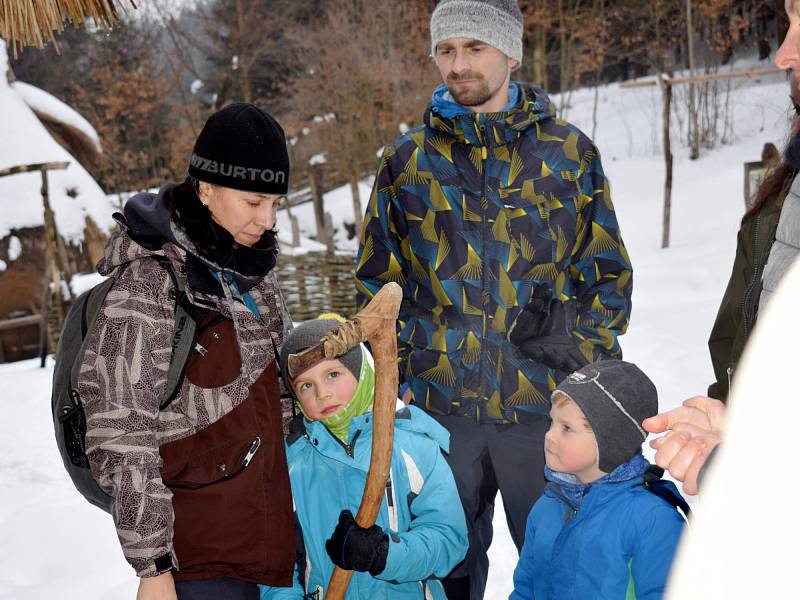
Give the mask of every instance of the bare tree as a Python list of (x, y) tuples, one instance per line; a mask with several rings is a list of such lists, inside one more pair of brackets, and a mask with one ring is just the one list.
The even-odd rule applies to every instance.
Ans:
[(361, 228), (362, 205), (357, 183), (364, 173), (375, 169), (376, 152), (386, 143), (397, 136), (399, 124), (418, 121), (436, 80), (429, 58), (429, 42), (427, 27), (422, 27), (417, 2), (371, 4), (366, 11), (359, 0), (340, 0), (327, 3), (326, 10), (305, 29), (298, 31), (303, 46), (302, 61), (306, 70), (292, 81), (293, 103), (296, 109), (311, 119), (316, 116), (317, 128), (329, 167), (338, 172), (351, 184), (357, 233)]

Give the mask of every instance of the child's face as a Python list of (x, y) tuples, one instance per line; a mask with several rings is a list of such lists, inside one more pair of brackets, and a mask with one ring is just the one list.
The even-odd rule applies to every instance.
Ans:
[(574, 474), (580, 483), (589, 483), (605, 475), (598, 467), (598, 454), (596, 438), (583, 413), (573, 400), (558, 399), (550, 409), (551, 425), (545, 437), (545, 454), (547, 466), (554, 471)]
[(336, 413), (351, 401), (357, 386), (357, 380), (349, 370), (337, 359), (327, 359), (302, 372), (292, 381), (292, 386), (306, 416), (312, 420), (324, 419)]

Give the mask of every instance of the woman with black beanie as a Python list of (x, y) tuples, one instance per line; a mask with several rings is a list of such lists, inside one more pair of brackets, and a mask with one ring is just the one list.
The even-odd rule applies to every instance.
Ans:
[[(257, 583), (291, 586), (294, 557), (292, 501), (284, 452), (276, 355), (290, 322), (272, 273), (278, 252), (274, 226), (278, 202), (288, 189), (289, 163), (283, 130), (270, 115), (251, 104), (232, 104), (211, 116), (196, 141), (185, 182), (163, 187), (158, 194), (139, 194), (128, 201), (97, 270), (115, 280), (91, 332), (77, 387), (86, 412), (86, 451), (95, 480), (113, 498), (112, 513), (124, 555), (140, 578), (138, 599), (258, 599)], [(173, 347), (176, 303), (180, 303), (197, 324), (195, 343), (176, 397), (161, 410)]]

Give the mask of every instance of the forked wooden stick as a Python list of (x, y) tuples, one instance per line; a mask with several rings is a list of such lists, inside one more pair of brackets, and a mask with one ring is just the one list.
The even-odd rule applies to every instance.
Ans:
[[(365, 308), (352, 319), (326, 335), (321, 343), (297, 355), (289, 355), (288, 370), (291, 377), (322, 360), (339, 356), (363, 340), (369, 342), (375, 365), (375, 392), (373, 410), (373, 434), (371, 460), (361, 504), (355, 519), (359, 526), (367, 528), (373, 525), (377, 517), (391, 466), (394, 425), (394, 416), (398, 385), (396, 321), (402, 299), (402, 291), (399, 285), (390, 282), (384, 285)], [(329, 582), (325, 600), (343, 600), (353, 572), (336, 567)]]

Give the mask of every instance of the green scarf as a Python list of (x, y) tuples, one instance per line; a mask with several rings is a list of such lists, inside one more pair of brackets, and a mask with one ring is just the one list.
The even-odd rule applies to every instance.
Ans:
[(353, 396), (349, 403), (333, 415), (320, 420), (330, 431), (334, 435), (346, 445), (349, 440), (349, 426), (352, 419), (371, 410), (374, 398), (375, 378), (375, 371), (366, 356), (366, 350), (362, 347), (362, 363), (357, 386)]

